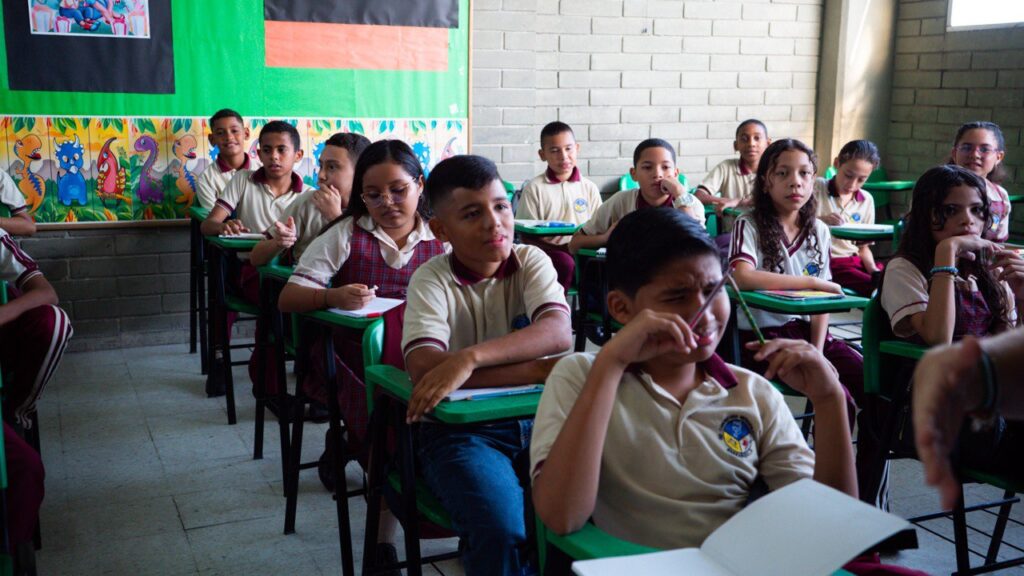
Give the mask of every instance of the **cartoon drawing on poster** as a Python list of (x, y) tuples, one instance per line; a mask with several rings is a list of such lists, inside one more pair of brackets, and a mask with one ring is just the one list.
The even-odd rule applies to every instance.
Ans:
[(29, 25), (32, 34), (71, 36), (109, 36), (129, 38), (149, 38), (149, 11), (146, 0), (28, 0)]

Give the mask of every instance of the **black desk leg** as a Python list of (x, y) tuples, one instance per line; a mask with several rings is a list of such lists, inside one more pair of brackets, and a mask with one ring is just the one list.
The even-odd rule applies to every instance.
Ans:
[(346, 452), (346, 445), (341, 433), (340, 410), (337, 399), (338, 394), (333, 337), (333, 332), (329, 327), (324, 329), (324, 350), (327, 396), (327, 402), (330, 418), (329, 433), (334, 443), (333, 464), (335, 479), (335, 493), (343, 574), (347, 576), (354, 576), (354, 566), (348, 505), (348, 490), (345, 472)]

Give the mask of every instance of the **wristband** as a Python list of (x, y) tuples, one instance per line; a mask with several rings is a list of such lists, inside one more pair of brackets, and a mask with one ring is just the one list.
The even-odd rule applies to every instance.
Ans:
[(955, 266), (935, 266), (930, 271), (929, 276), (933, 276), (940, 273), (947, 273), (953, 276), (957, 276), (959, 271)]
[(692, 195), (685, 191), (677, 197), (673, 197), (672, 204), (674, 208), (680, 208), (691, 205), (695, 199)]

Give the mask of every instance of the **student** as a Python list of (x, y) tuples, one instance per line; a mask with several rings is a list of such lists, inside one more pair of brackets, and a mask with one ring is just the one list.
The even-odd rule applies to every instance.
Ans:
[(0, 204), (7, 208), (9, 215), (5, 217), (0, 217), (0, 228), (9, 234), (20, 236), (33, 236), (36, 231), (36, 225), (27, 205), (24, 196), (8, 173), (0, 170)]
[[(326, 228), (302, 256), (279, 299), (279, 309), (288, 314), (328, 308), (360, 309), (377, 297), (405, 299), (409, 280), (415, 270), (431, 258), (446, 252), (443, 243), (435, 238), (427, 224), (426, 201), (422, 198), (423, 178), (422, 167), (410, 147), (400, 140), (382, 140), (370, 145), (358, 159), (351, 187), (361, 192), (353, 196), (343, 217)], [(361, 335), (340, 333), (335, 337), (340, 376), (339, 399), (349, 432), (349, 445), (352, 452), (361, 453), (365, 443), (367, 422), (365, 385), (359, 376), (363, 372)], [(405, 369), (400, 348), (405, 305), (385, 313), (385, 341), (382, 362)], [(310, 397), (325, 403), (326, 391), (322, 373), (305, 378), (304, 389)], [(268, 383), (268, 393), (276, 393), (276, 385)]]
[[(844, 145), (833, 162), (836, 172), (832, 179), (817, 178), (815, 182), (815, 192), (818, 209), (817, 217), (828, 226), (847, 224), (873, 224), (875, 219), (875, 209), (872, 195), (861, 188), (880, 161), (877, 147), (869, 140), (855, 140)], [(870, 297), (877, 285), (880, 267), (876, 264), (868, 242), (855, 242), (833, 237), (830, 250), (830, 269), (833, 280), (844, 288), (852, 289), (861, 296)]]
[[(569, 222), (578, 225), (585, 223), (602, 203), (597, 185), (582, 176), (576, 162), (579, 146), (569, 125), (556, 121), (548, 124), (541, 131), (541, 147), (537, 153), (547, 165), (545, 172), (535, 177), (524, 186), (516, 210), (516, 219)], [(568, 290), (573, 281), (575, 262), (568, 250), (569, 236), (550, 236), (537, 239), (525, 236), (522, 241), (536, 245), (550, 256), (558, 274), (559, 283)]]
[(1005, 141), (999, 125), (991, 122), (978, 121), (964, 124), (958, 129), (954, 142), (949, 162), (967, 169), (985, 180), (991, 218), (989, 228), (982, 234), (986, 238), (999, 242), (1005, 242), (1009, 236), (1009, 228), (1011, 207), (1008, 192), (1000, 185), (1006, 175), (1002, 164), (1005, 154)]
[[(589, 520), (618, 538), (656, 548), (695, 547), (756, 496), (759, 478), (772, 490), (809, 477), (855, 497), (857, 490), (844, 391), (828, 361), (809, 343), (797, 340), (775, 340), (747, 347), (771, 364), (766, 376), (778, 377), (813, 400), (816, 413), (815, 452), (810, 451), (783, 398), (764, 378), (744, 368), (728, 365), (713, 352), (727, 325), (731, 309), (725, 291), (709, 294), (723, 275), (716, 245), (703, 229), (674, 211), (661, 209), (622, 218), (608, 245), (609, 310), (625, 327), (597, 353), (578, 353), (561, 360), (548, 377), (538, 410), (531, 445), (531, 470), (535, 511), (548, 528), (561, 535), (578, 530)], [(858, 574), (890, 573), (891, 569), (868, 559), (844, 567)], [(699, 317), (695, 316), (710, 297), (710, 305)]]
[(712, 205), (720, 215), (725, 208), (741, 206), (750, 206), (756, 171), (762, 154), (771, 141), (767, 134), (766, 126), (758, 119), (747, 119), (740, 123), (736, 131), (733, 147), (740, 157), (722, 161), (711, 170), (697, 188), (695, 195), (705, 205)]
[[(984, 178), (953, 164), (928, 169), (918, 180), (914, 188), (910, 216), (896, 255), (887, 265), (880, 290), (880, 299), (896, 337), (929, 346), (945, 345), (969, 335), (977, 337), (1000, 333), (1018, 324), (1017, 301), (1024, 299), (1024, 261), (1015, 250), (1006, 250), (981, 236), (990, 228), (989, 202)], [(1021, 434), (1021, 429), (1007, 428), (994, 435), (975, 435), (962, 439), (971, 447), (963, 453), (977, 467), (990, 469), (1003, 459), (999, 451), (1017, 441), (1010, 439)], [(878, 411), (871, 423), (884, 421), (884, 406), (870, 406)], [(910, 370), (904, 366), (893, 366), (893, 371), (904, 376), (896, 381), (904, 381)], [(879, 454), (872, 459), (879, 467), (883, 462)]]
[[(816, 218), (816, 201), (813, 194), (813, 183), (818, 161), (812, 150), (798, 140), (784, 139), (773, 142), (766, 150), (759, 163), (753, 195), (753, 211), (738, 218), (733, 234), (729, 262), (739, 288), (743, 290), (770, 289), (794, 290), (810, 289), (841, 294), (841, 287), (830, 280), (828, 247), (832, 239), (826, 225)], [(845, 388), (859, 401), (863, 387), (863, 358), (843, 341), (834, 339), (828, 334), (828, 314), (806, 316), (772, 313), (754, 309), (752, 313), (765, 338), (789, 338), (809, 341), (834, 365)], [(742, 364), (762, 373), (769, 366), (748, 350), (742, 350)], [(745, 316), (738, 316), (740, 336), (745, 343), (754, 340), (754, 334)], [(851, 418), (857, 413), (852, 405), (848, 412)]]
[(245, 142), (249, 139), (250, 132), (239, 113), (231, 109), (220, 109), (209, 120), (211, 132), (208, 137), (209, 145), (218, 149), (217, 159), (200, 174), (197, 184), (197, 201), (202, 208), (212, 210), (216, 200), (238, 170), (251, 170), (251, 160), (245, 149)]
[(14, 373), (14, 379), (9, 381), (5, 378), (3, 408), (5, 421), (15, 423), (24, 429), (31, 428), (31, 416), (35, 409), (35, 404), (44, 387), (55, 371), (63, 355), (64, 350), (73, 332), (67, 313), (57, 306), (58, 298), (52, 286), (43, 275), (35, 261), (19, 248), (10, 235), (0, 230), (0, 279), (8, 283), (9, 292), (16, 291), (17, 296), (0, 306), (0, 365)]
[[(302, 157), (299, 134), (295, 127), (283, 121), (270, 121), (263, 127), (259, 136), (259, 156), (263, 166), (256, 170), (239, 170), (225, 188), (208, 216), (201, 225), (201, 232), (206, 236), (229, 235), (252, 231), (266, 234), (304, 190), (302, 179), (292, 168)], [(250, 262), (240, 263), (232, 258), (227, 275), (229, 288), (251, 303), (258, 304), (258, 272)], [(222, 362), (218, 349), (208, 374), (206, 387), (208, 396), (223, 395), (224, 388)], [(215, 326), (215, 339), (220, 340), (221, 329)]]
[(364, 136), (356, 133), (336, 133), (327, 140), (320, 157), (320, 168), (318, 174), (318, 189), (304, 191), (291, 205), (282, 219), (269, 229), (270, 238), (257, 244), (250, 256), (250, 262), (255, 266), (261, 266), (281, 254), (286, 253), (285, 263), (295, 263), (313, 239), (317, 237), (326, 225), (341, 217), (348, 205), (352, 190), (354, 167), (360, 155), (371, 142)]
[[(495, 164), (479, 156), (456, 156), (440, 162), (430, 174), (425, 187), (435, 217), (429, 223), (437, 238), (451, 243), (452, 253), (432, 258), (412, 275), (402, 343), (406, 365), (414, 385), (406, 418), (418, 423), (448, 394), (461, 387), (492, 387), (544, 382), (555, 360), (547, 357), (570, 349), (571, 327), (568, 305), (550, 260), (537, 247), (512, 243), (515, 220)], [(517, 474), (515, 462), (527, 454), (532, 418), (495, 423), (454, 427), (424, 422), (418, 428), (418, 459), (427, 485), (451, 516), (453, 527), (465, 544), (463, 563), (468, 576), (519, 574), (520, 562), (517, 547), (526, 543), (523, 482), (525, 474)]]
[(703, 225), (705, 218), (702, 205), (679, 182), (675, 151), (671, 144), (662, 139), (652, 138), (643, 141), (634, 149), (633, 166), (630, 170), (630, 176), (639, 184), (637, 189), (618, 192), (596, 210), (593, 215), (573, 236), (569, 245), (570, 252), (574, 253), (583, 248), (598, 248), (606, 245), (609, 237), (617, 222), (628, 213), (644, 208), (659, 206), (673, 206), (685, 212)]
[[(913, 417), (916, 448), (923, 465), (927, 484), (939, 486), (943, 509), (953, 508), (960, 496), (960, 484), (953, 472), (950, 459), (963, 424), (968, 417), (984, 426), (994, 413), (1011, 420), (1024, 421), (1024, 389), (1019, 378), (1024, 371), (1024, 329), (1019, 328), (1002, 334), (981, 339), (966, 336), (960, 342), (931, 349), (919, 360), (913, 375)], [(1017, 444), (1016, 454), (1007, 459), (1015, 482), (1024, 481), (1024, 455)]]

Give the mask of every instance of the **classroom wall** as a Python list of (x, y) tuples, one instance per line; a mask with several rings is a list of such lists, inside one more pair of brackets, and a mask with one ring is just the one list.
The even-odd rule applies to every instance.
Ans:
[(732, 143), (737, 122), (754, 115), (767, 123), (772, 137), (791, 136), (813, 141), (819, 46), (821, 41), (822, 0), (726, 1), (600, 0), (473, 0), (472, 151), (496, 160), (505, 179), (519, 183), (541, 172), (544, 166), (537, 158), (539, 131), (546, 122), (557, 119), (571, 124), (581, 145), (580, 169), (607, 193), (614, 191), (618, 177), (630, 168), (634, 145), (646, 137), (663, 137), (680, 149), (679, 166), (695, 185), (718, 162), (733, 155)]
[[(957, 127), (963, 122), (975, 120), (991, 120), (1001, 125), (1007, 144), (1005, 164), (1010, 177), (1004, 184), (1011, 193), (1024, 193), (1024, 143), (1021, 139), (1024, 126), (1024, 27), (946, 32), (947, 0), (910, 1), (900, 0), (898, 8), (891, 111), (888, 142), (883, 151), (885, 165), (896, 177), (912, 179), (928, 168), (947, 159)], [(1024, 232), (1024, 211), (1017, 205), (1013, 213), (1014, 231)]]

